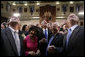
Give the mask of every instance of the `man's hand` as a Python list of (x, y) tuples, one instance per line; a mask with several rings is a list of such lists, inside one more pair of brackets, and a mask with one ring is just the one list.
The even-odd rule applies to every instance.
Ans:
[(40, 40), (39, 43), (46, 43), (48, 41), (44, 38)]
[(48, 47), (48, 53), (50, 54), (54, 54), (55, 52), (56, 47), (53, 45), (52, 45)]

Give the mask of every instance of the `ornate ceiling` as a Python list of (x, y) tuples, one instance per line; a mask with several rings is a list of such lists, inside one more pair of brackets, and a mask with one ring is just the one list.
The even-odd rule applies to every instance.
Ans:
[[(39, 2), (42, 3), (49, 3), (58, 2), (56, 1), (8, 1), (8, 3), (12, 3), (15, 2), (17, 4), (29, 3), (35, 3)], [(84, 1), (74, 1), (74, 3), (84, 3)], [(58, 1), (62, 3), (68, 2), (70, 1)]]

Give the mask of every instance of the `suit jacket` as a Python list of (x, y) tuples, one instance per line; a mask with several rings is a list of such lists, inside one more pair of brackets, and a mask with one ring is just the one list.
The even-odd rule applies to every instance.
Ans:
[(54, 45), (56, 47), (55, 52), (54, 54), (48, 54), (48, 56), (61, 56), (61, 52), (63, 45), (63, 41), (64, 35), (60, 33), (57, 33), (54, 37), (54, 38), (51, 43), (50, 45)]
[[(46, 48), (48, 43), (46, 41), (46, 43), (45, 43), (40, 44), (39, 42), (39, 48), (41, 52), (41, 56), (45, 56), (46, 55), (45, 51), (46, 53)], [(40, 34), (39, 34), (42, 40), (43, 37), (44, 39), (45, 37), (45, 36), (42, 29), (40, 29)], [(49, 41), (51, 37), (50, 35), (53, 33), (48, 29), (48, 41), (49, 43)]]
[(50, 35), (52, 34), (51, 30), (49, 28), (48, 31), (48, 43), (51, 37)]
[(65, 44), (66, 38), (66, 34), (63, 41), (64, 50), (63, 48), (63, 55), (68, 56), (84, 56), (84, 27), (77, 26), (73, 31), (69, 40), (68, 47), (66, 48), (65, 46), (66, 42)]
[[(49, 28), (48, 31), (48, 43), (51, 37), (50, 35), (52, 34), (51, 30)], [(42, 33), (43, 38), (45, 38), (45, 36), (43, 32), (43, 28), (42, 31), (43, 35)]]
[(50, 45), (53, 45), (57, 47), (62, 47), (63, 45), (63, 40), (64, 36), (60, 33), (56, 34), (56, 35), (52, 41)]
[[(1, 55), (2, 56), (18, 56), (18, 54), (16, 46), (15, 41), (12, 34), (11, 30), (8, 28), (5, 29), (1, 31), (1, 39), (0, 44), (1, 44), (0, 48), (1, 50), (0, 49)], [(19, 35), (21, 47), (21, 53), (20, 51), (22, 57), (23, 56), (24, 56), (25, 51), (24, 50), (23, 39), (21, 35)]]

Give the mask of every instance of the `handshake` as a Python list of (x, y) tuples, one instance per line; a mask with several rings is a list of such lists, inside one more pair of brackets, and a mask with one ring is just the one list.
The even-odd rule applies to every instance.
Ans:
[(49, 54), (54, 54), (56, 49), (57, 48), (53, 45), (49, 46), (48, 46), (47, 50)]

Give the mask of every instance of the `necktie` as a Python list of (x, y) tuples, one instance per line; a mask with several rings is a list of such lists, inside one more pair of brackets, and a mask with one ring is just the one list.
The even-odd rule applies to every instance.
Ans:
[(14, 32), (15, 39), (14, 37), (15, 41), (15, 42), (17, 49), (19, 57), (20, 55), (20, 42), (19, 37), (17, 32)]
[(46, 51), (46, 57), (48, 55), (47, 52), (47, 50), (51, 43), (54, 38), (54, 36), (52, 36), (48, 44)]
[(47, 40), (47, 30), (45, 30), (45, 37)]
[(55, 36), (52, 36), (48, 44), (49, 47), (51, 43), (54, 37)]
[(70, 28), (68, 31), (68, 32), (66, 40), (66, 48), (67, 48), (70, 37), (72, 32)]

